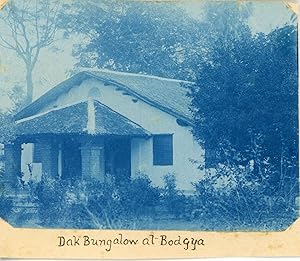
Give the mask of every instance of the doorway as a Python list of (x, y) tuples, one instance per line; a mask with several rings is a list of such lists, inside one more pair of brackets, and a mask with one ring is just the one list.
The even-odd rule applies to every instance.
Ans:
[(106, 140), (105, 145), (105, 156), (106, 160), (105, 165), (106, 172), (110, 174), (114, 179), (117, 184), (123, 181), (129, 181), (131, 174), (131, 142), (129, 138), (115, 138)]
[(68, 140), (62, 144), (61, 150), (62, 164), (62, 171), (61, 178), (66, 180), (67, 179), (73, 180), (77, 179), (81, 177), (82, 169), (81, 162), (81, 158), (80, 143), (72, 140)]

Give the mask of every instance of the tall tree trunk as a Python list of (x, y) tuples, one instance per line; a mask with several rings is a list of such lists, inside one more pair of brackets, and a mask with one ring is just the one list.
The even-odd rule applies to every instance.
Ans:
[(26, 84), (27, 94), (25, 103), (27, 103), (24, 105), (27, 105), (31, 103), (33, 99), (33, 84), (32, 75), (33, 69), (31, 64), (27, 65), (26, 66)]

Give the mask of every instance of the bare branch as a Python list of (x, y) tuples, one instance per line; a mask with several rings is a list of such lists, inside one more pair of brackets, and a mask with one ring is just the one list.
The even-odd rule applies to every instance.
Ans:
[(19, 24), (22, 30), (24, 39), (26, 43), (26, 52), (27, 54), (30, 50), (30, 44), (29, 40), (27, 36), (26, 28), (25, 27), (24, 22), (20, 21)]
[(2, 44), (0, 43), (1, 46), (8, 49), (16, 50), (16, 47), (15, 47), (7, 41), (0, 35), (0, 40), (5, 44)]
[(32, 72), (36, 64), (40, 54), (41, 49), (53, 43), (58, 29), (57, 20), (61, 5), (61, 1), (39, 0), (35, 0), (35, 5), (34, 7), (32, 1), (24, 0), (18, 7), (14, 5), (13, 1), (10, 2), (6, 12), (1, 14), (0, 18), (7, 27), (8, 35), (2, 34), (0, 36), (0, 46), (12, 50), (17, 53), (24, 62), (27, 70), (27, 79), (26, 77), (27, 86), (28, 100), (32, 101), (32, 90), (33, 86), (32, 81)]
[(0, 41), (0, 46), (6, 49), (14, 50), (15, 52), (15, 48), (11, 47), (1, 43)]
[(18, 32), (17, 17), (15, 17), (11, 9), (7, 20), (7, 25), (8, 25), (11, 31), (11, 37), (13, 38), (15, 45), (16, 50), (19, 55), (21, 55), (21, 54), (25, 56), (25, 51), (20, 42), (18, 38)]
[[(38, 11), (37, 7), (38, 5), (37, 0), (36, 0), (35, 9), (35, 25), (36, 37), (36, 41), (39, 42), (40, 42), (40, 35), (39, 30), (38, 15), (37, 16)], [(33, 48), (34, 47), (31, 47), (31, 52)]]

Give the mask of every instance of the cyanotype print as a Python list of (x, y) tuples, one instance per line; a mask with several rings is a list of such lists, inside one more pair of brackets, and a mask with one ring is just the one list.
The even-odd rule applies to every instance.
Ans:
[(284, 230), (294, 222), (299, 212), (298, 145), (297, 16), (287, 3), (275, 1), (233, 2), (228, 1), (174, 2), (76, 0), (25, 0), (21, 1), (11, 0), (0, 10), (0, 121), (1, 165), (0, 216), (15, 227), (48, 228), (136, 229), (246, 231)]

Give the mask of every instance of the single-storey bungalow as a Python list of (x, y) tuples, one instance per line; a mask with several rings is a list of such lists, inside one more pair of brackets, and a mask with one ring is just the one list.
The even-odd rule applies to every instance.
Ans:
[(46, 174), (63, 179), (94, 179), (104, 182), (110, 177), (114, 177), (116, 181), (128, 178), (133, 178), (142, 173), (147, 174), (154, 184), (158, 186), (163, 186), (163, 176), (169, 173), (176, 175), (177, 184), (180, 189), (188, 191), (192, 189), (192, 182), (197, 182), (204, 173), (198, 167), (200, 162), (204, 163), (204, 151), (194, 138), (191, 131), (193, 124), (192, 116), (189, 109), (190, 99), (187, 95), (187, 87), (191, 82), (138, 74), (126, 73), (104, 70), (81, 72), (59, 84), (26, 107), (15, 116), (17, 137), (14, 142), (5, 146), (5, 171), (7, 176), (13, 176), (17, 173), (34, 173)]

